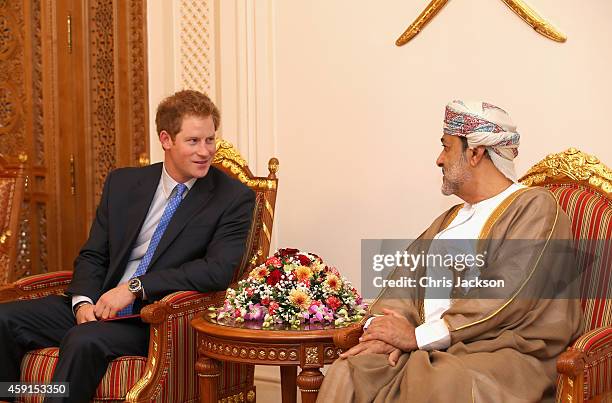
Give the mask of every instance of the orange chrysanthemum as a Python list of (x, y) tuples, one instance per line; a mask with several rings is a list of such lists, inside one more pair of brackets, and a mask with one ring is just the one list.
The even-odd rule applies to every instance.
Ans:
[(262, 280), (264, 278), (268, 275), (268, 269), (265, 267), (258, 267), (254, 269), (249, 273), (250, 277), (258, 280)]
[(295, 270), (295, 275), (298, 282), (304, 282), (308, 280), (311, 276), (312, 274), (311, 269), (305, 266), (298, 266)]
[(289, 299), (292, 304), (303, 309), (308, 309), (310, 305), (311, 300), (307, 293), (302, 290), (298, 289), (293, 289), (289, 295)]
[(341, 287), (342, 284), (340, 278), (334, 274), (328, 274), (326, 279), (324, 285), (331, 290), (335, 291), (339, 291)]

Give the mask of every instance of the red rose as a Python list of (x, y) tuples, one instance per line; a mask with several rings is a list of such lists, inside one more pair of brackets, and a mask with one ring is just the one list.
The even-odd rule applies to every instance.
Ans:
[(268, 312), (270, 315), (274, 314), (279, 307), (279, 304), (275, 301), (271, 301), (268, 307)]
[(282, 274), (279, 270), (273, 270), (269, 275), (266, 281), (267, 284), (273, 286), (275, 285), (280, 281)]
[(285, 257), (289, 256), (294, 255), (299, 252), (299, 250), (294, 248), (286, 248), (282, 249), (279, 249), (277, 253), (279, 257)]
[(297, 255), (297, 256), (301, 265), (304, 266), (308, 266), (311, 264), (311, 260), (306, 256), (301, 254)]
[(281, 261), (278, 257), (271, 257), (267, 259), (265, 263), (266, 266), (271, 266), (275, 268), (282, 268), (283, 265)]
[(341, 302), (337, 297), (333, 296), (329, 296), (326, 300), (326, 305), (334, 311), (341, 306)]
[(252, 296), (254, 292), (254, 290), (250, 287), (245, 290), (248, 297), (252, 297)]
[(265, 297), (261, 299), (261, 304), (265, 306), (267, 306), (270, 302), (269, 298), (267, 297)]

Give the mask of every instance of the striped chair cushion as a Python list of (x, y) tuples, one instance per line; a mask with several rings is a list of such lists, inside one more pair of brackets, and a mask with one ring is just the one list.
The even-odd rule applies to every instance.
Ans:
[(574, 184), (555, 184), (547, 186), (557, 199), (560, 205), (570, 218), (572, 225), (572, 230), (579, 250), (586, 252), (580, 255), (578, 263), (585, 270), (582, 277), (581, 294), (588, 297), (582, 300), (585, 322), (585, 332), (603, 326), (612, 326), (612, 300), (605, 297), (612, 292), (612, 242), (612, 202), (596, 192), (586, 187)]
[[(112, 361), (95, 394), (94, 402), (122, 402), (126, 394), (144, 373), (146, 362), (146, 357), (128, 356), (124, 356)], [(51, 381), (52, 374), (58, 361), (59, 348), (53, 347), (33, 351), (26, 354), (22, 361), (21, 372), (21, 382), (29, 382), (46, 383)], [(24, 398), (23, 403), (39, 403), (43, 400), (41, 396)]]

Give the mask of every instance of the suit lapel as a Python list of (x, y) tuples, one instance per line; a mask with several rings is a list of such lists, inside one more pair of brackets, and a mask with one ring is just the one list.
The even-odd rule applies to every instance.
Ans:
[(179, 234), (185, 226), (190, 220), (192, 216), (202, 209), (211, 197), (214, 186), (213, 171), (212, 166), (208, 174), (203, 178), (196, 181), (173, 215), (156, 249), (153, 257), (149, 265), (149, 269), (151, 269), (160, 255), (164, 252)]
[(147, 172), (134, 186), (130, 193), (127, 211), (124, 236), (120, 252), (117, 261), (117, 267), (125, 267), (126, 259), (131, 252), (134, 242), (140, 231), (147, 214), (160, 181), (162, 163), (151, 166), (150, 172)]

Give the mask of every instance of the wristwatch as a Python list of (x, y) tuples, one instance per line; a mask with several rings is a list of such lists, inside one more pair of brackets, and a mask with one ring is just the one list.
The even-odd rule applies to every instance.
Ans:
[(137, 278), (133, 278), (128, 281), (128, 290), (134, 294), (137, 298), (142, 298), (143, 294), (143, 289), (142, 284), (139, 278), (135, 277)]

